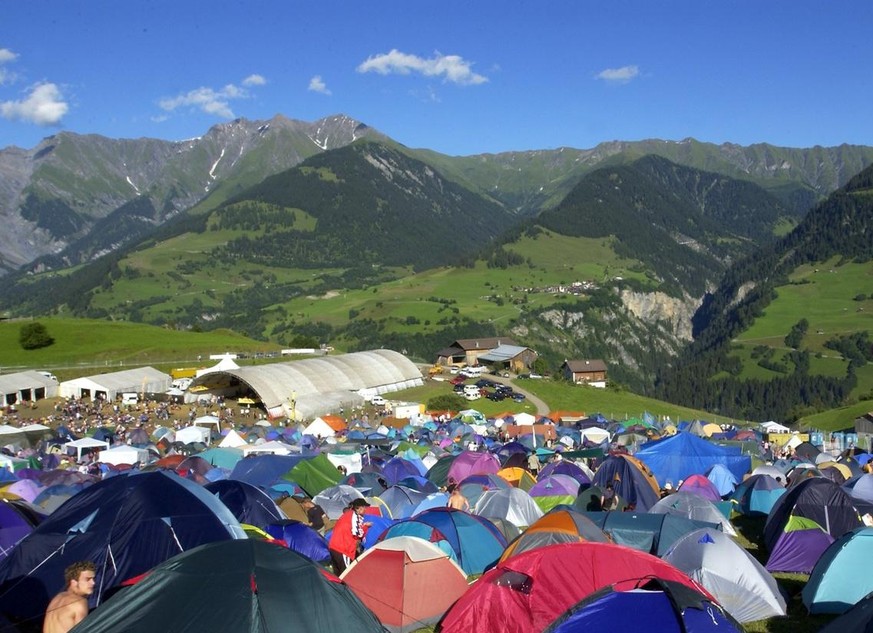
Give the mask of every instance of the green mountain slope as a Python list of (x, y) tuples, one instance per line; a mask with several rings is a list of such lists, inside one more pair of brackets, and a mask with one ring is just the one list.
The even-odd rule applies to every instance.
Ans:
[[(696, 340), (672, 368), (661, 375), (658, 387), (660, 396), (687, 403), (706, 403), (715, 410), (739, 415), (741, 407), (758, 417), (793, 418), (813, 408), (830, 408), (843, 403), (858, 387), (858, 373), (867, 361), (846, 362), (839, 367), (821, 357), (825, 338), (830, 339), (836, 358), (846, 358), (852, 346), (864, 350), (863, 336), (873, 324), (864, 309), (869, 296), (871, 261), (873, 254), (873, 168), (867, 168), (810, 212), (792, 233), (731, 267), (715, 292), (707, 298), (695, 317)], [(753, 356), (731, 346), (737, 338), (759, 346)], [(753, 326), (770, 333), (779, 332), (768, 341), (744, 334)], [(850, 305), (857, 317), (849, 320), (833, 313), (849, 312)], [(757, 364), (770, 372), (752, 374), (748, 366)], [(836, 322), (844, 324), (837, 337), (831, 329)], [(780, 319), (765, 325), (768, 312)], [(780, 348), (777, 355), (766, 348)]]
[(642, 261), (656, 277), (665, 291), (676, 296), (687, 294), (698, 296), (717, 282), (722, 272), (731, 261), (751, 252), (758, 246), (771, 240), (776, 226), (790, 213), (778, 200), (754, 184), (680, 166), (660, 157), (648, 156), (630, 164), (599, 169), (583, 178), (564, 200), (554, 209), (544, 212), (536, 221), (543, 226), (563, 234), (597, 238), (613, 236), (617, 239), (616, 248), (618, 255)]

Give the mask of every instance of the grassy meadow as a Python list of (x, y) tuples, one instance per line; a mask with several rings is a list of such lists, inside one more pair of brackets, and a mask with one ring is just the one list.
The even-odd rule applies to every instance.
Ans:
[(21, 326), (30, 321), (18, 320), (0, 322), (0, 362), (4, 373), (25, 368), (51, 370), (62, 380), (94, 372), (98, 367), (105, 371), (114, 371), (130, 366), (173, 364), (179, 361), (190, 361), (228, 351), (262, 352), (279, 350), (278, 345), (256, 341), (226, 330), (207, 332), (183, 332), (142, 324), (81, 319), (42, 318), (37, 321), (42, 323), (55, 342), (51, 346), (34, 350), (23, 350), (18, 341)]

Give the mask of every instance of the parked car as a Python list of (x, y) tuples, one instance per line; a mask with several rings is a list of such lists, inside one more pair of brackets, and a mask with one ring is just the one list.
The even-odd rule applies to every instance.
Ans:
[(527, 398), (524, 394), (516, 392), (511, 393), (511, 398), (516, 402), (522, 402)]
[(374, 395), (371, 400), (371, 404), (377, 407), (384, 407), (387, 401), (380, 395)]
[(465, 385), (462, 383), (458, 383), (460, 384), (456, 384), (453, 386), (453, 390), (455, 393), (459, 393), (463, 394), (465, 390)]
[(494, 391), (488, 393), (486, 397), (490, 400), (496, 402), (502, 401), (507, 398), (502, 392), (498, 391)]

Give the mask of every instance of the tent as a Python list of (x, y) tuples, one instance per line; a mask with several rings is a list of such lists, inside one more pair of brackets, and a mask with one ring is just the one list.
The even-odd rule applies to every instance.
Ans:
[[(496, 474), (501, 468), (500, 463), (495, 455), (488, 453), (482, 453), (470, 451), (466, 451), (459, 454), (452, 462), (448, 470), (447, 479), (448, 482), (459, 483), (471, 475), (480, 474)], [(434, 481), (433, 477), (428, 476), (428, 478)]]
[(226, 436), (221, 441), (218, 446), (222, 448), (240, 448), (247, 445), (247, 443), (243, 437), (234, 429), (230, 429)]
[(652, 577), (679, 583), (691, 589), (698, 590), (711, 600), (707, 593), (684, 574), (656, 557), (628, 548), (611, 544), (582, 542), (552, 545), (533, 550), (502, 561), (486, 573), (456, 602), (443, 619), (440, 629), (442, 633), (466, 633), (470, 631), (510, 631), (514, 633), (540, 633), (581, 600), (599, 590), (610, 586), (619, 591), (632, 590)]
[(272, 523), (286, 519), (281, 511), (267, 494), (255, 486), (244, 482), (232, 480), (221, 480), (209, 483), (204, 486), (205, 490), (214, 495), (226, 506), (241, 524), (253, 525), (261, 529), (265, 529)]
[(366, 551), (343, 572), (341, 578), (391, 633), (407, 633), (436, 623), (454, 602), (466, 592), (468, 587), (464, 571), (439, 547), (423, 539), (409, 536), (400, 536), (382, 541)]
[(67, 453), (72, 452), (71, 449), (76, 452), (77, 461), (81, 461), (82, 457), (82, 451), (90, 449), (109, 449), (110, 445), (109, 442), (95, 439), (90, 437), (86, 437), (78, 440), (71, 441), (64, 444)]
[(575, 633), (593, 631), (630, 631), (640, 628), (640, 619), (645, 618), (645, 629), (662, 633), (739, 633), (744, 630), (738, 623), (734, 623), (726, 612), (701, 592), (677, 583), (656, 579), (641, 582), (640, 587), (620, 592), (610, 586), (594, 592), (569, 609), (546, 629), (544, 633)]
[(396, 519), (407, 518), (413, 515), (416, 508), (428, 497), (427, 493), (422, 492), (400, 485), (393, 485), (388, 488), (379, 495), (379, 497), (389, 509), (391, 517)]
[(658, 501), (660, 495), (658, 485), (650, 470), (644, 464), (634, 457), (625, 454), (609, 455), (596, 472), (592, 484), (603, 487), (611, 483), (617, 495), (626, 503), (633, 504), (638, 511), (646, 511)]
[(473, 511), (477, 515), (487, 518), (499, 518), (504, 519), (520, 528), (527, 527), (543, 516), (543, 512), (530, 495), (522, 489), (511, 487), (506, 489), (498, 489), (485, 491), (478, 500)]
[(678, 515), (625, 512), (587, 512), (581, 513), (590, 519), (616, 543), (658, 556), (664, 555), (676, 541), (686, 534), (704, 527), (719, 529), (717, 524), (689, 519)]
[(21, 540), (33, 531), (43, 517), (33, 510), (32, 507), (19, 501), (1, 500), (0, 505), (0, 559), (5, 558)]
[(211, 437), (211, 432), (208, 428), (197, 426), (191, 426), (180, 429), (175, 432), (175, 440), (184, 444), (190, 444), (198, 442), (209, 444)]
[(585, 469), (567, 459), (561, 459), (561, 460), (550, 462), (543, 467), (538, 474), (538, 480), (554, 475), (566, 475), (571, 477), (577, 481), (580, 485), (590, 485), (593, 477), (593, 472)]
[(741, 623), (756, 621), (786, 615), (786, 603), (774, 578), (751, 554), (722, 532), (709, 528), (704, 528), (685, 535), (677, 541), (662, 559), (685, 573), (708, 590), (731, 616)]
[(337, 485), (343, 476), (323, 453), (300, 461), (282, 477), (287, 480), (299, 484), (309, 495), (313, 497), (328, 488)]
[(701, 474), (695, 474), (686, 478), (678, 488), (679, 491), (691, 493), (698, 495), (709, 501), (718, 504), (721, 500), (721, 496), (714, 483), (710, 481), (707, 477)]
[(674, 485), (694, 474), (703, 474), (716, 464), (723, 464), (739, 480), (751, 469), (751, 457), (741, 453), (739, 448), (719, 446), (689, 433), (683, 432), (669, 437), (645, 444), (634, 454), (652, 470), (662, 488), (668, 481)]
[(835, 539), (813, 519), (790, 515), (772, 548), (765, 568), (770, 572), (811, 573), (816, 563), (823, 553)]
[[(834, 539), (862, 525), (853, 500), (841, 487), (829, 480), (819, 477), (815, 477), (802, 481), (779, 498), (774, 505), (767, 519), (764, 529), (764, 541), (768, 549), (772, 553), (778, 541), (784, 537), (786, 525), (790, 517), (799, 517), (808, 519), (816, 523)], [(817, 551), (813, 564), (824, 550)]]
[(78, 378), (59, 383), (59, 395), (63, 397), (84, 398), (103, 398), (108, 401), (114, 401), (123, 393), (127, 392), (136, 393), (164, 393), (171, 387), (172, 377), (151, 367), (144, 367)]
[(866, 596), (859, 601), (850, 609), (838, 617), (834, 619), (819, 631), (819, 633), (866, 633), (873, 628), (873, 593)]
[(366, 498), (359, 490), (351, 486), (345, 485), (336, 485), (321, 491), (313, 497), (314, 503), (322, 508), (329, 519), (334, 520), (339, 519), (343, 512), (353, 500)]
[(753, 474), (741, 483), (730, 497), (735, 506), (736, 510), (742, 514), (749, 516), (761, 515), (767, 516), (776, 502), (786, 491), (783, 485), (767, 474)]
[(152, 633), (156, 630), (175, 631), (226, 631), (257, 633), (294, 629), (314, 633), (380, 633), (384, 630), (374, 616), (345, 585), (311, 561), (279, 545), (255, 539), (247, 539), (205, 545), (175, 557), (154, 569), (144, 580), (113, 597), (76, 627), (78, 633)]
[(611, 542), (610, 538), (586, 516), (571, 510), (556, 510), (544, 515), (534, 523), (508, 545), (500, 559), (502, 561), (512, 556), (545, 546), (561, 543), (569, 543), (586, 541), (597, 542)]
[(732, 536), (737, 536), (736, 531), (722, 512), (710, 501), (694, 493), (681, 490), (661, 498), (648, 512), (655, 514), (661, 513), (682, 516), (689, 519), (718, 524), (721, 530)]
[(569, 475), (556, 474), (548, 476), (540, 476), (537, 482), (528, 492), (544, 513), (561, 504), (572, 505), (579, 493), (580, 485), (578, 481)]
[(330, 555), (326, 539), (318, 532), (304, 522), (289, 519), (276, 522), (267, 526), (266, 531), (269, 536), (284, 543), (291, 550), (315, 562), (327, 564), (330, 560)]
[(0, 406), (17, 405), (23, 402), (33, 402), (46, 398), (52, 398), (58, 396), (59, 386), (56, 380), (48, 377), (37, 371), (24, 371), (0, 375)]
[(873, 527), (862, 527), (847, 533), (830, 545), (817, 562), (802, 592), (803, 603), (811, 613), (844, 613), (873, 591), (873, 578), (866, 570), (865, 563), (873, 558)]
[(100, 604), (110, 589), (179, 553), (208, 542), (246, 537), (240, 525), (227, 508), (200, 486), (173, 473), (157, 471), (117, 475), (96, 483), (78, 493), (36, 528), (0, 564), (0, 612), (11, 620), (38, 619), (43, 615), (50, 598), (63, 588), (63, 569), (74, 561), (91, 560), (97, 567), (97, 584), (90, 601), (92, 606)]
[(503, 535), (494, 525), (484, 518), (449, 508), (434, 508), (423, 512), (411, 518), (397, 522), (384, 532), (382, 540), (398, 536), (416, 536), (434, 543), (453, 558), (467, 575), (482, 573), (489, 566), (497, 561), (507, 544)]
[(132, 465), (137, 463), (144, 464), (148, 463), (152, 459), (148, 450), (126, 445), (120, 445), (105, 450), (101, 450), (98, 455), (98, 461), (102, 463), (115, 465), (126, 464)]

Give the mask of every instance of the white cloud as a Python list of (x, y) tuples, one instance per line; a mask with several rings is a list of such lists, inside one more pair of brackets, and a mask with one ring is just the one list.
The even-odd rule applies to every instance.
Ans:
[(18, 55), (6, 48), (2, 48), (0, 51), (0, 86), (10, 83), (16, 79), (16, 75), (3, 66), (4, 65), (17, 59)]
[(256, 74), (252, 74), (245, 78), (242, 83), (245, 86), (261, 86), (266, 85), (267, 81), (262, 75)]
[[(201, 87), (173, 97), (164, 98), (159, 101), (159, 105), (164, 111), (171, 112), (182, 107), (190, 107), (211, 115), (223, 118), (236, 118), (229, 102), (233, 100), (246, 99), (251, 96), (247, 89), (232, 84), (228, 84), (219, 90), (207, 87)], [(259, 75), (251, 75), (242, 81), (245, 86), (265, 84), (266, 80)]]
[(606, 68), (596, 75), (596, 78), (612, 83), (627, 83), (639, 76), (640, 71), (638, 66), (634, 65), (630, 65), (617, 68)]
[(411, 73), (417, 73), (427, 77), (443, 77), (444, 81), (455, 83), (461, 85), (474, 85), (488, 82), (487, 78), (472, 71), (471, 63), (456, 55), (443, 55), (437, 52), (432, 58), (428, 59), (405, 53), (392, 49), (389, 53), (371, 56), (357, 67), (357, 71), (361, 73), (374, 72), (384, 75), (393, 74), (407, 75)]
[(17, 101), (7, 101), (0, 103), (0, 114), (4, 118), (12, 120), (20, 120), (46, 126), (58, 124), (69, 110), (69, 105), (64, 99), (58, 87), (52, 83), (41, 83), (35, 85), (25, 99)]
[(331, 91), (327, 87), (325, 83), (320, 75), (316, 75), (311, 78), (309, 83), (308, 90), (311, 91), (326, 95), (332, 95)]

